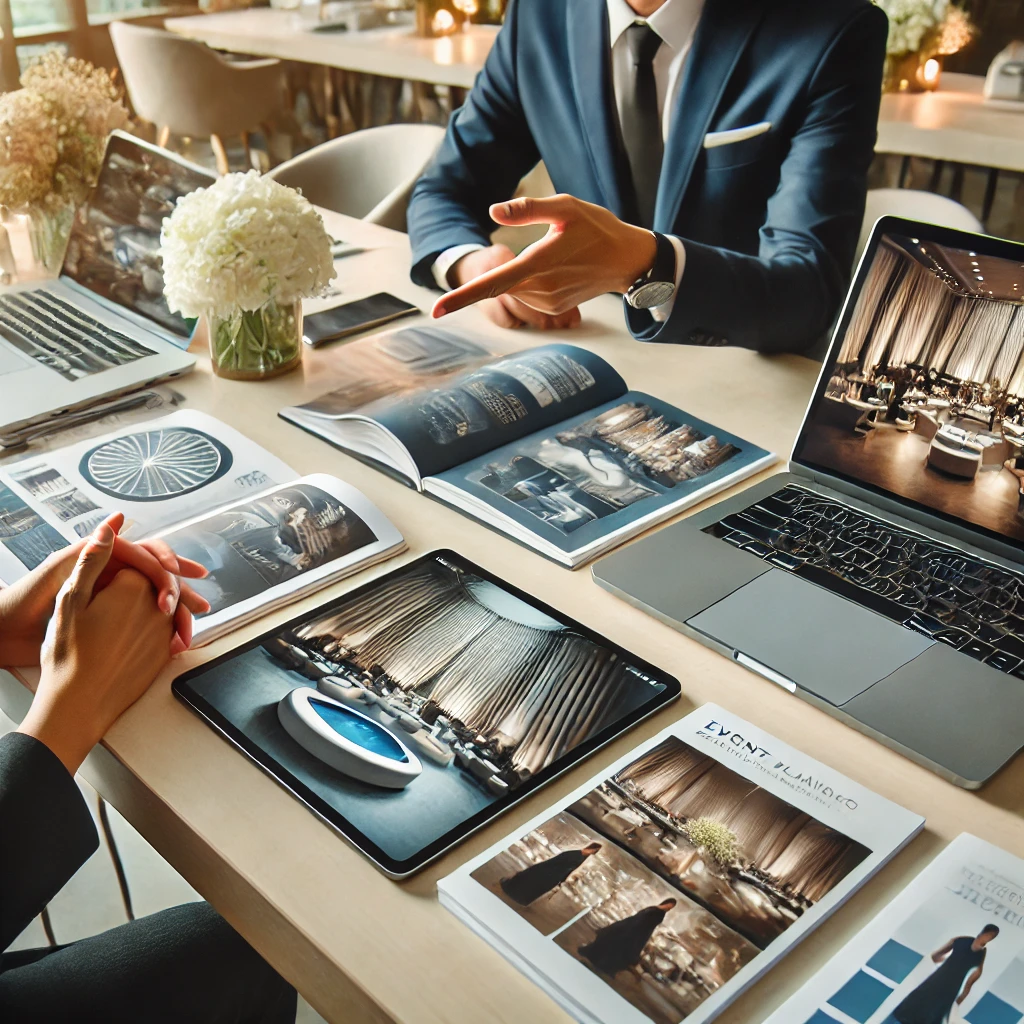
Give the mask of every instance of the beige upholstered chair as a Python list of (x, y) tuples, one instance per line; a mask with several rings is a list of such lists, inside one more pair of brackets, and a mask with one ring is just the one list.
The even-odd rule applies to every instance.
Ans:
[(975, 232), (983, 232), (983, 225), (968, 209), (950, 198), (926, 191), (894, 188), (868, 190), (865, 212), (854, 264), (859, 260), (875, 223), (882, 216), (890, 215), (946, 227)]
[(916, 414), (914, 425), (914, 432), (918, 434), (926, 441), (930, 443), (932, 441), (939, 429), (939, 425), (938, 421), (933, 414), (923, 409), (919, 409)]
[(284, 92), (280, 61), (269, 59), (229, 61), (206, 45), (159, 29), (120, 22), (110, 24), (110, 35), (133, 108), (139, 116), (159, 126), (159, 143), (165, 146), (170, 134), (210, 139), (220, 174), (229, 171), (223, 138), (240, 134), (248, 150), (250, 130), (260, 126), (266, 135), (265, 123), (282, 108)]
[(330, 210), (399, 230), (406, 231), (406, 210), (413, 186), (435, 152), (444, 134), (443, 128), (425, 124), (398, 124), (371, 128), (349, 134), (324, 143), (271, 170), (270, 176), (285, 185), (300, 189), (312, 203)]

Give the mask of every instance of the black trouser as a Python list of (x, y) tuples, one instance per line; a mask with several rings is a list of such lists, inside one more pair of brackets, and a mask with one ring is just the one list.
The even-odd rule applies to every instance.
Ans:
[(297, 994), (207, 903), (192, 903), (166, 910), (68, 945), (7, 953), (0, 957), (0, 1017), (8, 1024), (101, 1022), (107, 1024), (294, 1024)]

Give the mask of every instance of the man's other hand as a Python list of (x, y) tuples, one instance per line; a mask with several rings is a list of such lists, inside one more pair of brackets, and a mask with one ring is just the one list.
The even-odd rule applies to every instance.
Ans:
[[(581, 320), (578, 308), (573, 308), (557, 316), (544, 313), (511, 294), (505, 294), (483, 300), (480, 308), (490, 320), (499, 326), (507, 328), (518, 328), (526, 326), (541, 330), (546, 330), (577, 327)], [(458, 288), (515, 259), (515, 253), (505, 244), (496, 244), (484, 249), (475, 251), (461, 258), (449, 272), (449, 281)]]
[[(515, 257), (506, 246), (495, 246), (469, 254), (457, 263), (451, 273), (458, 287), (438, 299), (431, 314), (437, 318), (480, 301), (500, 302), (505, 316), (539, 326), (569, 326), (562, 323), (536, 323), (512, 311), (525, 309), (554, 321), (574, 314), (578, 319), (578, 305), (605, 292), (625, 293), (655, 262), (657, 244), (652, 232), (627, 224), (602, 207), (565, 195), (542, 199), (522, 198), (491, 206), (490, 215), (497, 224), (514, 226), (543, 223), (550, 225), (544, 237)], [(486, 313), (497, 322), (493, 305)]]

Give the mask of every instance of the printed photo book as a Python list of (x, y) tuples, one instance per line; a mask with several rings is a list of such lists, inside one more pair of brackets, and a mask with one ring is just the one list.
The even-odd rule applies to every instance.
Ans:
[(602, 358), (575, 345), (551, 344), (499, 356), (468, 337), (438, 328), (411, 327), (346, 346), (342, 356), (365, 368), (316, 400), (280, 411), (283, 418), (396, 476), (425, 493), (571, 568), (583, 565), (631, 537), (772, 464), (775, 455), (649, 395), (629, 390), (621, 376)]
[(1024, 1020), (1024, 859), (966, 833), (955, 839), (817, 974), (764, 1024), (1018, 1024)]
[(711, 1020), (868, 880), (921, 830), (924, 820), (810, 758), (722, 708), (708, 703), (641, 745), (548, 810), (437, 884), (441, 902), (580, 1021), (604, 1024), (701, 1024)]
[(196, 619), (194, 643), (203, 644), (242, 624), (404, 549), (404, 539), (382, 512), (357, 490), (331, 476), (315, 475), (301, 478), (286, 464), (217, 419), (194, 411), (180, 412), (0, 467), (0, 581), (11, 584), (53, 553), (89, 534), (111, 512), (122, 511), (127, 519), (121, 535), (136, 540), (160, 535), (180, 554), (204, 564), (210, 575), (192, 585), (212, 604), (211, 612)]

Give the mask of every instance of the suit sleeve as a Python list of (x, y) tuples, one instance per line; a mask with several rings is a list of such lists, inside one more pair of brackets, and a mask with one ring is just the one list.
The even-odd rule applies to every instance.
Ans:
[(494, 225), (488, 214), (490, 204), (510, 198), (521, 179), (539, 161), (539, 154), (519, 101), (516, 60), (520, 2), (513, 2), (485, 64), (462, 108), (451, 117), (447, 133), (435, 158), (415, 186), (409, 204), (407, 221), (412, 249), (412, 278), (417, 284), (437, 288), (431, 266), (439, 255), (449, 248), (471, 243), (489, 246)]
[(828, 331), (845, 295), (864, 211), (868, 172), (876, 138), (887, 27), (885, 14), (873, 5), (867, 5), (839, 32), (825, 52), (807, 87), (805, 112), (781, 167), (779, 186), (769, 201), (757, 256), (718, 248), (683, 238), (687, 262), (670, 318), (660, 325), (646, 313), (626, 307), (627, 323), (637, 339), (656, 342), (729, 344), (770, 352), (807, 350)]
[(72, 776), (47, 746), (32, 737), (13, 732), (0, 737), (0, 951), (5, 950), (98, 847), (98, 838), (91, 814)]

